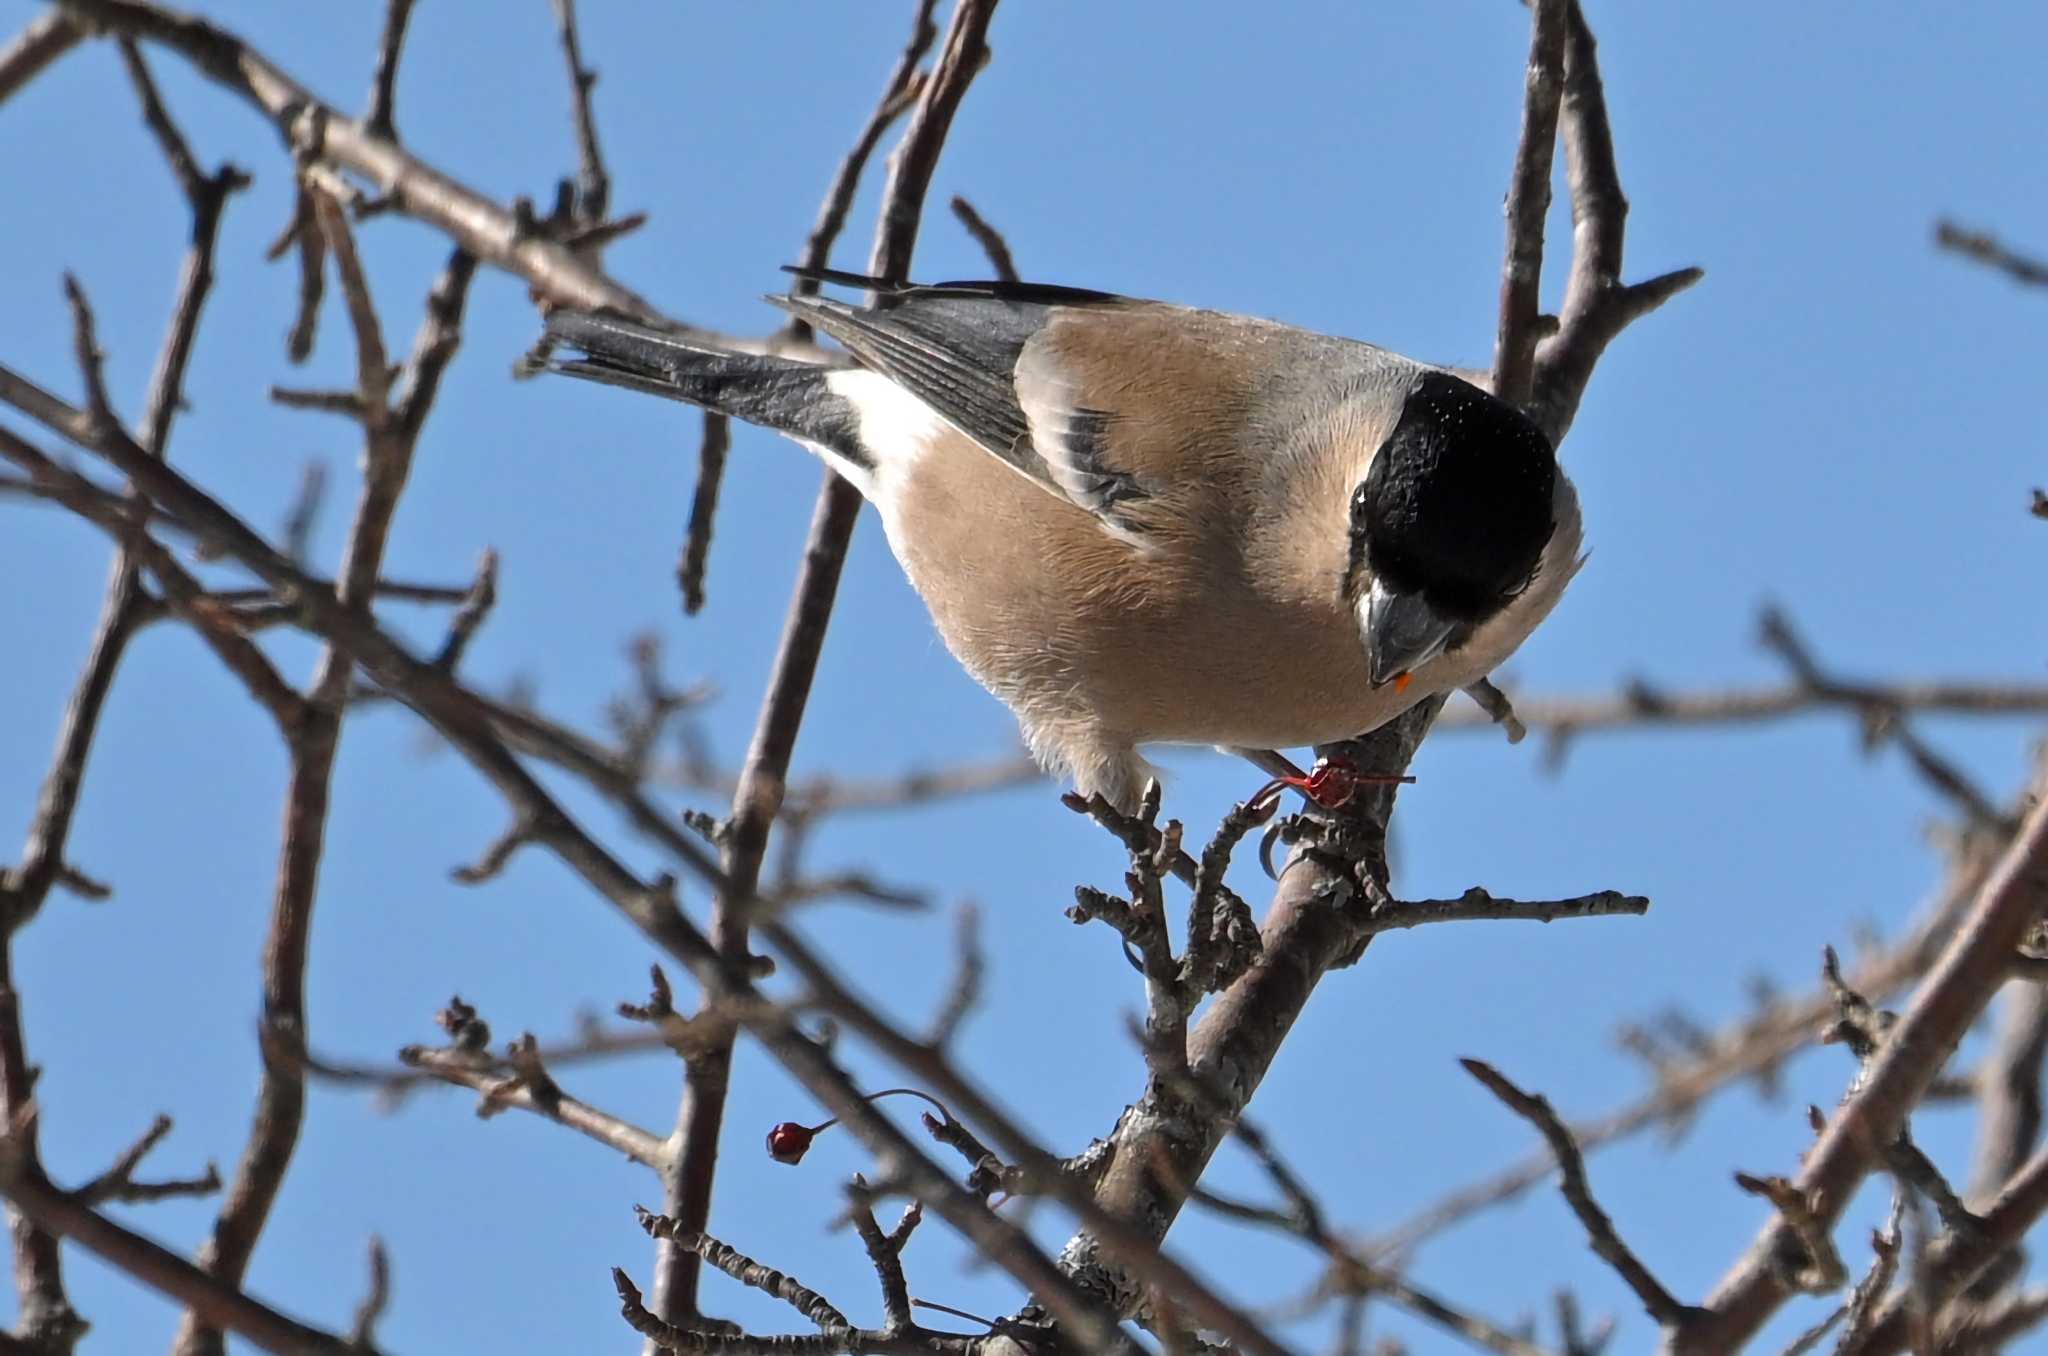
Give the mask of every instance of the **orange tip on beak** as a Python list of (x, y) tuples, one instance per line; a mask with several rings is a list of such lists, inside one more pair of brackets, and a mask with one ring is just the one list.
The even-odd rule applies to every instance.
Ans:
[(1413, 682), (1413, 672), (1404, 671), (1396, 676), (1392, 681), (1397, 693), (1404, 693), (1406, 688)]

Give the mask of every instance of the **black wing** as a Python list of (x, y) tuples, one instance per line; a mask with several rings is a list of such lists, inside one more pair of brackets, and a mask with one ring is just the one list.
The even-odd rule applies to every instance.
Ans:
[[(1017, 369), (1027, 344), (1045, 325), (1054, 309), (1125, 305), (1129, 300), (1111, 293), (1049, 285), (980, 281), (927, 284), (895, 283), (835, 270), (789, 268), (805, 279), (869, 289), (886, 300), (882, 306), (867, 307), (819, 296), (772, 296), (768, 299), (838, 341), (865, 365), (898, 383), (991, 453), (1051, 491), (1100, 513), (1131, 489), (1066, 446), (1044, 449), (1034, 447), (1032, 421), (1020, 401)], [(1105, 481), (1091, 493), (1082, 481)]]

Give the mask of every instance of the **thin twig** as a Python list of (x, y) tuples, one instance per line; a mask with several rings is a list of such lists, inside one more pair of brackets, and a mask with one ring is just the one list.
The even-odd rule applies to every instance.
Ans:
[[(325, 463), (317, 460), (308, 460), (302, 473), (299, 487), (285, 516), (280, 533), (280, 541), (286, 556), (302, 566), (309, 560), (311, 539), (325, 495), (327, 476)], [(352, 403), (357, 399), (351, 392), (349, 398)], [(273, 399), (279, 393), (273, 387)]]
[(1593, 1198), (1580, 1149), (1544, 1097), (1523, 1091), (1489, 1065), (1473, 1058), (1460, 1059), (1461, 1065), (1504, 1104), (1535, 1126), (1548, 1142), (1557, 1160), (1563, 1195), (1585, 1229), (1593, 1251), (1609, 1263), (1640, 1300), (1650, 1316), (1667, 1329), (1683, 1329), (1692, 1317), (1692, 1309), (1672, 1295), (1620, 1237), (1612, 1222)]
[(395, 83), (401, 50), (414, 0), (386, 0), (385, 20), (379, 43), (368, 110), (363, 121), (366, 135), (394, 142), (398, 140), (394, 122)]
[(1498, 898), (1475, 886), (1456, 899), (1408, 901), (1388, 900), (1373, 908), (1364, 926), (1366, 936), (1442, 922), (1520, 920), (1546, 923), (1568, 919), (1617, 916), (1641, 916), (1649, 910), (1649, 899), (1606, 889), (1570, 899), (1529, 901)]
[(922, 1218), (922, 1206), (914, 1201), (906, 1208), (896, 1228), (885, 1235), (875, 1220), (864, 1179), (856, 1174), (850, 1194), (852, 1198), (847, 1213), (876, 1272), (883, 1299), (887, 1331), (899, 1332), (912, 1327), (914, 1319), (901, 1257), (902, 1250)]
[(391, 1269), (387, 1250), (381, 1239), (373, 1235), (368, 1244), (369, 1285), (363, 1300), (356, 1309), (351, 1329), (350, 1342), (354, 1347), (366, 1349), (374, 1346), (376, 1327), (389, 1304)]
[(1559, 132), (1565, 152), (1574, 226), (1572, 260), (1556, 331), (1539, 342), (1533, 398), (1535, 419), (1554, 442), (1561, 442), (1570, 427), (1592, 374), (1607, 345), (1629, 326), (1705, 276), (1700, 268), (1682, 268), (1633, 285), (1621, 282), (1627, 201), (1622, 191), (1594, 39), (1578, 0), (1568, 0), (1563, 92), (1559, 107)]
[(1968, 229), (1945, 219), (1938, 222), (1935, 229), (1935, 242), (1939, 248), (1952, 252), (1993, 269), (2026, 286), (2048, 286), (2048, 264), (2034, 256), (2011, 250), (1990, 233)]
[(697, 478), (677, 568), (677, 578), (686, 615), (696, 615), (706, 602), (704, 582), (727, 454), (730, 446), (730, 423), (727, 416), (707, 409), (703, 415)]
[(957, 910), (954, 978), (933, 1020), (926, 1042), (935, 1048), (943, 1048), (953, 1039), (962, 1023), (979, 1001), (986, 968), (985, 956), (979, 938), (979, 911), (973, 904), (962, 904)]
[[(1514, 696), (1514, 710), (1528, 727), (1559, 743), (1584, 734), (1647, 729), (1759, 724), (1820, 711), (1841, 710), (1859, 715), (1869, 710), (1997, 717), (2048, 714), (2048, 684), (1955, 680), (1851, 681), (1834, 678), (1820, 690), (1802, 683), (1743, 688), (1673, 691), (1634, 679), (1613, 696)], [(1492, 728), (1493, 718), (1478, 709), (1449, 710), (1438, 724), (1439, 729), (1466, 731)]]
[(950, 200), (950, 209), (962, 226), (975, 240), (987, 255), (994, 274), (1001, 281), (1016, 283), (1019, 278), (1010, 249), (1003, 235), (983, 217), (964, 196), (956, 195)]
[[(832, 248), (842, 231), (867, 163), (889, 127), (927, 94), (929, 76), (918, 68), (938, 34), (933, 18), (937, 0), (919, 0), (912, 22), (912, 31), (886, 81), (882, 96), (838, 167), (822, 201), (819, 214), (798, 259), (801, 265), (812, 270), (829, 264)], [(808, 338), (810, 327), (800, 319), (792, 318), (786, 331), (798, 339)], [(817, 292), (816, 280), (799, 278), (792, 289), (798, 296)]]
[(495, 606), (498, 554), (494, 549), (487, 548), (480, 554), (476, 576), (461, 600), (440, 650), (433, 661), (436, 667), (450, 673), (455, 672), (474, 637)]
[(110, 1201), (131, 1204), (184, 1196), (206, 1195), (220, 1190), (222, 1184), (217, 1170), (211, 1163), (202, 1177), (154, 1182), (138, 1182), (134, 1176), (143, 1160), (172, 1129), (170, 1116), (159, 1115), (141, 1137), (118, 1157), (106, 1171), (74, 1190), (73, 1194), (85, 1205), (97, 1205)]
[(583, 65), (574, 0), (552, 0), (572, 90), (572, 112), (579, 157), (576, 216), (587, 223), (603, 222), (609, 205), (610, 185), (597, 135), (590, 95), (597, 82), (597, 73)]
[(401, 1063), (446, 1082), (480, 1092), (478, 1116), (486, 1119), (505, 1109), (523, 1110), (551, 1120), (658, 1172), (664, 1159), (661, 1137), (565, 1093), (547, 1073), (536, 1042), (529, 1032), (511, 1046), (512, 1054), (504, 1061), (479, 1058), (467, 1050), (412, 1046), (400, 1050)]

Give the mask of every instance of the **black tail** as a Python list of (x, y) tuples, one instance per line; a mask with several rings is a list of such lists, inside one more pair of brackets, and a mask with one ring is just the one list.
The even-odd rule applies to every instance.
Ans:
[(552, 372), (678, 400), (775, 430), (829, 450), (859, 467), (871, 464), (856, 438), (854, 413), (849, 403), (827, 387), (827, 379), (836, 369), (773, 356), (734, 353), (691, 344), (657, 328), (593, 312), (558, 310), (548, 316), (542, 339), (520, 364), (521, 375)]

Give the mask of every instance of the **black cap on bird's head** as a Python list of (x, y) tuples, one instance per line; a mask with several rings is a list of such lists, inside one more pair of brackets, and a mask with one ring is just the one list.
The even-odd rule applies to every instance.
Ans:
[[(1354, 491), (1350, 505), (1351, 569), (1347, 574), (1367, 640), (1373, 685), (1393, 681), (1458, 643), (1527, 588), (1555, 528), (1553, 497), (1558, 473), (1553, 447), (1543, 433), (1520, 411), (1448, 373), (1430, 370), (1419, 378), (1404, 404), (1399, 420)], [(1370, 589), (1357, 590), (1362, 573), (1370, 574)]]

